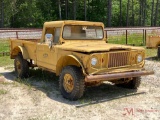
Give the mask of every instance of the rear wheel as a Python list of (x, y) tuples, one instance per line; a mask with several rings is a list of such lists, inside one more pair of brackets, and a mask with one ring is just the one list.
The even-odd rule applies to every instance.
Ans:
[(15, 72), (17, 77), (20, 78), (24, 78), (28, 77), (29, 73), (29, 66), (27, 60), (23, 59), (22, 55), (18, 55), (18, 57), (17, 55), (14, 61)]
[(141, 77), (134, 77), (133, 80), (131, 80), (127, 82), (119, 84), (117, 84), (118, 87), (122, 87), (132, 89), (137, 89), (140, 85), (141, 81)]
[(81, 69), (75, 66), (68, 66), (64, 68), (61, 73), (59, 79), (59, 86), (61, 93), (62, 94), (64, 98), (66, 98), (70, 100), (76, 100), (82, 97), (84, 92), (84, 86), (85, 88), (84, 81), (84, 77), (82, 71), (80, 70)]
[(160, 46), (158, 46), (157, 51), (157, 57), (160, 58)]

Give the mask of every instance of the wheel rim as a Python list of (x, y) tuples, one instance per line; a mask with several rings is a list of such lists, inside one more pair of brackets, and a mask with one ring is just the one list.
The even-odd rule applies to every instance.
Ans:
[(73, 77), (69, 74), (65, 74), (64, 77), (63, 85), (65, 90), (69, 93), (72, 92), (74, 86), (73, 83)]
[(16, 61), (16, 68), (18, 75), (20, 74), (21, 70), (21, 63), (18, 61)]

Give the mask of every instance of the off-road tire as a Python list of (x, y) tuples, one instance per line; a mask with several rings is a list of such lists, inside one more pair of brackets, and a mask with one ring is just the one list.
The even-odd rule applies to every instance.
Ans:
[(141, 77), (134, 77), (133, 80), (130, 81), (125, 83), (117, 84), (118, 87), (122, 87), (132, 89), (136, 89), (140, 86), (141, 82)]
[[(18, 55), (17, 55), (14, 61), (15, 72), (17, 77), (20, 78), (27, 78), (29, 75), (29, 66), (27, 60), (23, 59), (22, 55), (20, 54)], [(18, 72), (18, 67), (16, 63), (18, 62), (21, 64), (19, 66), (20, 72)]]
[[(82, 97), (84, 92), (85, 85), (84, 76), (80, 68), (79, 68), (75, 66), (66, 66), (62, 71), (59, 78), (59, 85), (60, 91), (63, 97), (70, 100), (76, 100)], [(64, 84), (64, 77), (67, 73), (68, 74), (72, 76), (73, 80), (73, 90), (71, 92), (67, 92), (65, 89)]]
[(157, 57), (160, 58), (160, 46), (158, 46), (157, 51)]

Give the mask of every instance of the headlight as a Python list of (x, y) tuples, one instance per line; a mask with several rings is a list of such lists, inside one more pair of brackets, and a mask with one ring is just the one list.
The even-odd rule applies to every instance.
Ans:
[(96, 58), (92, 58), (91, 61), (91, 65), (95, 66), (96, 65), (98, 60)]
[(142, 62), (142, 55), (138, 55), (137, 58), (137, 62), (139, 62), (137, 63)]

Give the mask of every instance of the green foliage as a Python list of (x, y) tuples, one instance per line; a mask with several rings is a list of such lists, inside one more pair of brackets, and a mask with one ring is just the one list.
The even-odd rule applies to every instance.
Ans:
[[(108, 12), (110, 7), (108, 7), (108, 1), (110, 0), (12, 0), (3, 0), (4, 2), (4, 26), (7, 27), (15, 27), (19, 28), (24, 27), (42, 27), (42, 24), (46, 21), (60, 20), (60, 15), (64, 21), (64, 19), (70, 19), (85, 20), (85, 8), (86, 8), (86, 20), (93, 21), (99, 21), (103, 22), (106, 26), (108, 25), (107, 20), (108, 22)], [(160, 14), (157, 14), (157, 20), (155, 21), (156, 12), (156, 8), (158, 9), (157, 13), (160, 13), (160, 1), (158, 6), (157, 4), (157, 0), (154, 0), (154, 8), (152, 12), (152, 10), (153, 0), (129, 0), (129, 7), (127, 10), (128, 0), (121, 0), (122, 2), (122, 7), (121, 11), (122, 15), (120, 19), (120, 0), (112, 0), (111, 15), (110, 17), (112, 26), (126, 26), (127, 24), (127, 12), (129, 13), (128, 16), (128, 26), (151, 26), (151, 21), (153, 17), (154, 26), (155, 25), (156, 26), (160, 25)], [(86, 1), (86, 6), (85, 5), (85, 1)], [(151, 16), (152, 14), (153, 12), (153, 16)]]
[(10, 20), (11, 24), (11, 27), (42, 27), (43, 23), (46, 21), (51, 20), (55, 20), (56, 18), (55, 14), (53, 9), (51, 0), (46, 1), (30, 0), (17, 0), (17, 2), (15, 2), (15, 6), (17, 6), (17, 11), (13, 16), (12, 15)]

